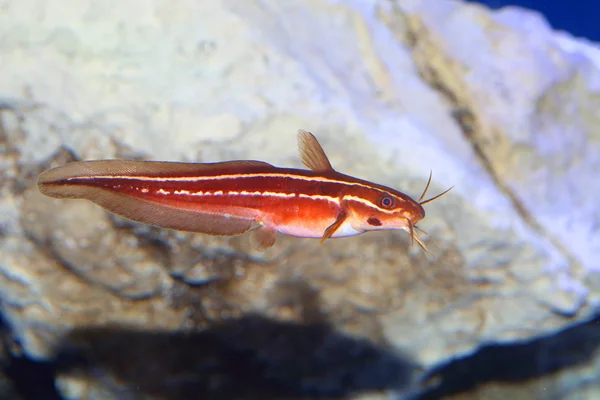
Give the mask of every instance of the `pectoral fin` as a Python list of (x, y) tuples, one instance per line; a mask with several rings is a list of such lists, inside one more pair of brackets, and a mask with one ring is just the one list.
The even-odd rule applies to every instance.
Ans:
[(330, 225), (325, 231), (320, 242), (321, 245), (326, 239), (327, 239), (331, 237), (340, 227), (345, 221), (347, 218), (347, 214), (346, 212), (342, 210), (333, 224)]

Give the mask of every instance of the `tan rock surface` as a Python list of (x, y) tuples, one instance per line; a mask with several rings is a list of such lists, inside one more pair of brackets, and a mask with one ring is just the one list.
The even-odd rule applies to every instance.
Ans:
[[(2, 109), (0, 199), (0, 290), (3, 314), (29, 356), (46, 360), (73, 341), (85, 347), (102, 375), (61, 374), (61, 387), (67, 398), (153, 395), (167, 397), (166, 386), (152, 386), (154, 376), (173, 376), (172, 386), (185, 391), (188, 375), (178, 369), (177, 356), (196, 346), (215, 350), (199, 362), (215, 382), (195, 383), (208, 393), (240, 376), (228, 363), (217, 369), (214, 359), (235, 354), (270, 377), (253, 394), (289, 396), (291, 392), (355, 395), (407, 389), (412, 361), (426, 369), (477, 350), (480, 345), (537, 337), (598, 314), (600, 279), (595, 175), (598, 130), (593, 106), (599, 73), (590, 49), (547, 30), (532, 36), (530, 24), (517, 25), (509, 11), (493, 14), (480, 7), (454, 2), (415, 1), (379, 2), (313, 0), (282, 2), (159, 1), (152, 4), (28, 0), (5, 2), (0, 15), (0, 104)], [(39, 171), (71, 160), (121, 157), (206, 162), (233, 159), (261, 159), (276, 165), (300, 167), (295, 132), (301, 128), (316, 133), (336, 169), (417, 195), (433, 168), (432, 193), (457, 185), (449, 195), (427, 206), (428, 215), (422, 226), (434, 239), (435, 264), (415, 250), (404, 232), (382, 232), (326, 242), (279, 237), (276, 247), (263, 255), (251, 250), (246, 236), (230, 239), (171, 232), (129, 223), (85, 202), (51, 200), (40, 195), (34, 184)], [(147, 369), (165, 357), (171, 360), (164, 369), (148, 371), (144, 379), (120, 368), (125, 361)], [(257, 341), (243, 330), (271, 332), (269, 341)], [(329, 340), (337, 350), (323, 360), (321, 342)], [(269, 349), (277, 344), (280, 331), (288, 359)], [(304, 334), (314, 339), (294, 350), (294, 337)], [(302, 324), (326, 324), (313, 334)], [(286, 388), (269, 393), (273, 380)], [(175, 354), (164, 350), (183, 339)], [(293, 359), (309, 366), (295, 371)], [(535, 29), (542, 22), (528, 16)], [(311, 360), (324, 369), (313, 372)]]

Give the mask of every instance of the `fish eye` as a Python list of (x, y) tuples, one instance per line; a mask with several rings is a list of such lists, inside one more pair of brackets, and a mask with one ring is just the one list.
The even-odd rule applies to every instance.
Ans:
[(383, 195), (380, 200), (380, 203), (381, 207), (386, 208), (392, 208), (394, 206), (395, 202), (394, 198), (389, 195)]

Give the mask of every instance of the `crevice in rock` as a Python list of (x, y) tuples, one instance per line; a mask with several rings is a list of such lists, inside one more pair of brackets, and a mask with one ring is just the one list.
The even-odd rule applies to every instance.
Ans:
[[(428, 373), (428, 380), (440, 382), (435, 386), (419, 395), (417, 400), (444, 399), (458, 398), (465, 399), (488, 398), (485, 394), (486, 385), (492, 384), (496, 386), (495, 391), (501, 394), (503, 385), (518, 385), (523, 392), (536, 389), (537, 387), (551, 389), (544, 394), (552, 397), (552, 390), (560, 391), (565, 390), (552, 382), (558, 382), (557, 375), (571, 368), (583, 367), (587, 364), (594, 363), (593, 359), (600, 356), (600, 315), (593, 320), (565, 330), (556, 334), (544, 337), (525, 343), (485, 346), (474, 354), (438, 367)], [(578, 387), (570, 387), (572, 391)]]
[(497, 188), (509, 198), (514, 208), (525, 223), (542, 237), (546, 238), (569, 262), (571, 266), (581, 270), (580, 263), (561, 241), (546, 230), (528, 210), (519, 197), (500, 176), (486, 152), (484, 147), (492, 145), (485, 142), (489, 140), (481, 132), (483, 123), (479, 120), (477, 109), (468, 97), (469, 90), (463, 81), (459, 71), (461, 67), (436, 44), (427, 28), (418, 16), (407, 15), (396, 2), (392, 1), (394, 21), (384, 21), (392, 32), (412, 51), (413, 60), (423, 81), (427, 83), (445, 99), (453, 109), (452, 116), (464, 135), (470, 143), (477, 158), (491, 178)]
[[(2, 372), (9, 381), (14, 391), (8, 398), (27, 400), (61, 400), (62, 398), (59, 394), (55, 386), (55, 374), (53, 362), (45, 362), (35, 361), (29, 358), (21, 352), (15, 353), (9, 349), (18, 347), (18, 344), (14, 344), (12, 335), (4, 320), (0, 317), (0, 334), (2, 338), (2, 345), (5, 350), (2, 361)], [(8, 395), (3, 391), (0, 396)]]

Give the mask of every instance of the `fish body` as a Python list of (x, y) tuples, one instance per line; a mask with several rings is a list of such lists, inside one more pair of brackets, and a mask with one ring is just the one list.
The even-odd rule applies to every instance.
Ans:
[(299, 148), (302, 161), (309, 169), (280, 168), (264, 162), (248, 160), (213, 163), (192, 163), (116, 160), (80, 161), (51, 169), (41, 174), (38, 180), (39, 191), (50, 197), (87, 199), (114, 213), (135, 221), (166, 228), (216, 235), (237, 235), (252, 230), (251, 238), (257, 248), (264, 249), (274, 245), (276, 232), (297, 237), (326, 239), (356, 235), (370, 230), (403, 229), (415, 236), (413, 228), (426, 215), (422, 205), (432, 199), (421, 203), (394, 189), (342, 174), (334, 170), (317, 140), (312, 134), (301, 130), (299, 134)]

